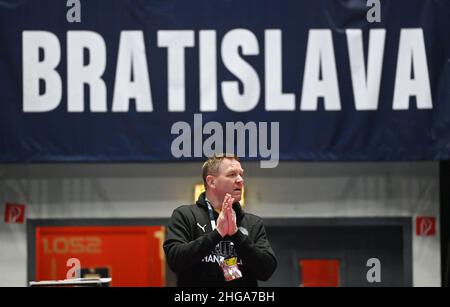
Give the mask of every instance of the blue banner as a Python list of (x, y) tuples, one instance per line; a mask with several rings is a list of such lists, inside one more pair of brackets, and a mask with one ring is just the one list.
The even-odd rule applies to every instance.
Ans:
[(0, 162), (104, 162), (197, 160), (216, 152), (233, 152), (248, 160), (263, 160), (262, 167), (275, 167), (279, 160), (374, 160), (438, 160), (450, 158), (450, 0), (165, 0), (0, 0)]

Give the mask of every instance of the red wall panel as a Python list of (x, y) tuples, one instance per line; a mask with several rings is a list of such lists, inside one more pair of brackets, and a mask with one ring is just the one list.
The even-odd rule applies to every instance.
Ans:
[(305, 260), (301, 260), (299, 261), (301, 276), (301, 287), (339, 287), (339, 276), (340, 264), (339, 260), (310, 259)]
[(67, 272), (71, 267), (66, 267), (67, 259), (76, 258), (80, 260), (82, 269), (99, 269), (98, 271), (107, 271), (112, 280), (111, 286), (165, 286), (165, 260), (162, 245), (164, 238), (164, 226), (137, 226), (124, 227), (120, 226), (108, 227), (86, 227), (37, 227), (36, 232), (36, 281), (65, 279)]

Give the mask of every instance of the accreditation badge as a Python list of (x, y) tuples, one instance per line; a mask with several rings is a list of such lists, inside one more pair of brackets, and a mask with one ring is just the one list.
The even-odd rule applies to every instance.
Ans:
[(221, 257), (220, 263), (219, 264), (223, 272), (226, 281), (232, 281), (243, 277), (242, 273), (239, 268), (237, 262), (237, 257), (233, 257), (227, 258)]

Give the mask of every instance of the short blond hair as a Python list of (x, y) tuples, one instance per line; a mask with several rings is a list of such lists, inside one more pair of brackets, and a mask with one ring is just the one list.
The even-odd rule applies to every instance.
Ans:
[(215, 175), (218, 173), (221, 163), (226, 159), (231, 159), (240, 162), (238, 157), (237, 156), (233, 154), (224, 153), (222, 154), (215, 154), (206, 161), (204, 163), (202, 167), (202, 173), (204, 184), (205, 189), (207, 189), (207, 185), (206, 178), (209, 175)]

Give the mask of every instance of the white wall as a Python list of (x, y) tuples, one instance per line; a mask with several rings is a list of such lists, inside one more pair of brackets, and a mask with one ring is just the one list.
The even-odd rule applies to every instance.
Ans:
[[(285, 162), (275, 169), (259, 169), (259, 163), (244, 163), (247, 191), (247, 210), (264, 217), (412, 217), (418, 215), (435, 216), (439, 219), (439, 167), (437, 162), (391, 163), (303, 163)], [(4, 212), (3, 205), (7, 202), (27, 203), (28, 218), (124, 218), (167, 217), (179, 205), (190, 203), (193, 198), (193, 184), (201, 182), (201, 163), (173, 163), (169, 164), (70, 164), (0, 165), (0, 215)], [(1, 215), (0, 228), (0, 286), (25, 286), (27, 281), (26, 226), (5, 224)], [(416, 237), (413, 233), (413, 281), (415, 286), (440, 286), (440, 236), (431, 237)]]

